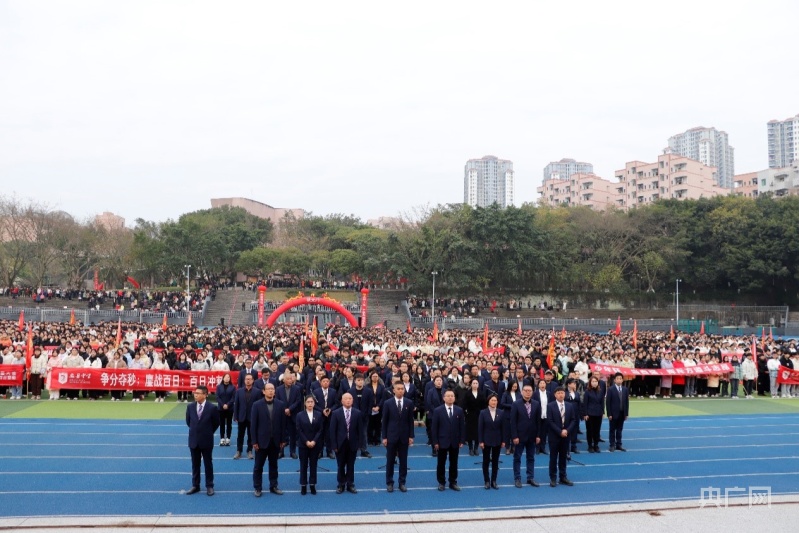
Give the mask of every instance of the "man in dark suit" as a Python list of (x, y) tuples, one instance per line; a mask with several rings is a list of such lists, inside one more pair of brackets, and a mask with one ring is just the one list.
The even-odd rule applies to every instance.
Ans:
[(239, 371), (239, 374), (237, 388), (242, 388), (245, 384), (245, 377), (248, 375), (252, 376), (253, 380), (253, 384), (258, 378), (258, 371), (253, 368), (253, 363), (252, 358), (249, 357), (245, 359), (245, 368)]
[(609, 386), (606, 393), (606, 411), (609, 423), (609, 451), (613, 452), (617, 450), (622, 451), (627, 451), (622, 445), (622, 434), (624, 423), (629, 415), (629, 391), (623, 384), (624, 378), (621, 373), (616, 373), (614, 377), (614, 385)]
[(574, 405), (565, 401), (566, 392), (561, 386), (555, 389), (555, 400), (547, 405), (547, 428), (549, 432), (550, 459), (549, 464), (550, 487), (556, 487), (556, 478), (563, 484), (569, 486), (574, 485), (568, 478), (566, 472), (567, 458), (572, 434), (576, 432), (578, 417), (578, 413)]
[(261, 377), (256, 379), (254, 382), (254, 388), (258, 390), (261, 395), (264, 388), (267, 383), (272, 383), (276, 390), (279, 384), (276, 379), (271, 376), (271, 372), (268, 368), (264, 368), (261, 373)]
[(461, 490), (457, 483), (459, 450), (465, 442), (465, 418), (464, 411), (459, 407), (454, 405), (455, 399), (455, 392), (447, 389), (443, 397), (444, 404), (436, 408), (433, 413), (431, 436), (434, 448), (437, 452), (437, 470), (438, 490), (442, 492), (445, 488), (445, 468), (447, 457), (449, 455), (449, 487), (457, 492)]
[(550, 393), (549, 386), (545, 380), (539, 380), (536, 390), (533, 395), (533, 400), (539, 403), (541, 407), (541, 419), (539, 425), (539, 437), (540, 439), (537, 446), (537, 454), (546, 454), (546, 444), (548, 435), (548, 431), (546, 422), (547, 411), (547, 407), (550, 402), (554, 401), (554, 390)]
[(337, 494), (341, 494), (345, 490), (356, 495), (354, 476), (354, 468), (357, 455), (362, 445), (361, 439), (363, 438), (362, 426), (364, 422), (362, 414), (358, 409), (353, 408), (353, 396), (348, 392), (341, 396), (341, 407), (332, 412), (330, 419), (330, 430), (333, 449), (336, 455), (338, 469), (337, 474)]
[(255, 460), (253, 474), (254, 495), (259, 498), (262, 494), (263, 472), (264, 465), (268, 458), (270, 492), (277, 495), (283, 495), (278, 486), (278, 454), (285, 447), (287, 438), (286, 426), (288, 418), (285, 414), (285, 404), (279, 400), (275, 399), (275, 386), (268, 382), (263, 390), (263, 398), (254, 403), (252, 411), (251, 429), (253, 436), (253, 448), (255, 452)]
[[(284, 372), (283, 377), (283, 384), (276, 388), (276, 398), (286, 404), (285, 413), (288, 418), (287, 424), (288, 440), (291, 458), (295, 459), (298, 457), (296, 452), (297, 442), (296, 423), (295, 425), (296, 415), (302, 410), (303, 406), (302, 391), (300, 386), (295, 383), (296, 378), (294, 374), (290, 372)], [(279, 458), (285, 457), (285, 450), (281, 450)]]
[(569, 403), (574, 407), (575, 411), (578, 415), (577, 425), (574, 432), (570, 433), (570, 450), (567, 459), (571, 460), (570, 453), (580, 454), (576, 447), (577, 441), (577, 436), (579, 431), (580, 411), (582, 406), (580, 393), (577, 390), (577, 378), (571, 378), (567, 380), (566, 385), (567, 389), (565, 395), (565, 401)]
[(407, 462), (409, 446), (413, 444), (414, 437), (413, 406), (411, 402), (403, 399), (405, 391), (404, 385), (398, 382), (393, 385), (393, 397), (385, 400), (382, 410), (382, 441), (386, 449), (386, 483), (388, 492), (394, 492), (394, 464), (395, 458), (399, 457), (399, 488), (400, 492), (406, 492)]
[(522, 389), (522, 397), (514, 403), (511, 409), (510, 423), (511, 427), (511, 440), (514, 445), (513, 469), (516, 488), (522, 488), (520, 467), (522, 454), (526, 454), (526, 467), (527, 483), (535, 487), (540, 486), (534, 479), (534, 461), (536, 445), (540, 442), (539, 431), (539, 425), (541, 418), (541, 405), (536, 401), (532, 399), (533, 393), (531, 385), (525, 384)]
[(250, 425), (253, 404), (259, 399), (260, 393), (253, 386), (253, 376), (245, 376), (244, 386), (237, 389), (234, 396), (233, 413), (233, 417), (237, 424), (237, 451), (232, 459), (240, 459), (242, 455), (245, 432), (247, 436), (247, 454), (248, 458), (252, 459), (252, 433)]
[(214, 435), (220, 424), (220, 419), (217, 407), (212, 403), (207, 401), (208, 389), (204, 386), (198, 386), (193, 393), (195, 401), (187, 405), (186, 414), (186, 423), (189, 428), (188, 443), (191, 452), (192, 472), (192, 487), (185, 494), (190, 495), (200, 492), (200, 463), (204, 463), (207, 493), (210, 497), (214, 495), (214, 476), (212, 458), (212, 453), (214, 445)]
[[(330, 385), (330, 379), (326, 376), (322, 376), (320, 380), (320, 387), (316, 388), (313, 393), (316, 399), (316, 409), (322, 412), (323, 417), (323, 428), (324, 448), (326, 448), (328, 458), (332, 459), (336, 458), (333, 453), (329, 430), (330, 416), (334, 410), (338, 407), (338, 400), (336, 391)], [(321, 458), (323, 454), (323, 447), (320, 445), (319, 453)]]

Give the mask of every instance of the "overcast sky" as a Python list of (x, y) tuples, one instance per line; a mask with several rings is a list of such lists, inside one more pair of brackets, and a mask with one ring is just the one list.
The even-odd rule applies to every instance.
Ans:
[(517, 205), (536, 199), (545, 164), (566, 157), (593, 163), (596, 174), (609, 178), (629, 160), (655, 161), (671, 135), (699, 125), (726, 130), (735, 149), (735, 174), (767, 168), (766, 122), (799, 114), (799, 42), (796, 37), (799, 3), (795, 0), (559, 1), (314, 2), (84, 1), (0, 0), (0, 194), (34, 199), (83, 218), (107, 210), (123, 215), (130, 227), (136, 217), (160, 221), (209, 206), (211, 197), (245, 196), (278, 207), (300, 207), (317, 214), (352, 213), (364, 219), (394, 215), (418, 205), (463, 202), (463, 167), (466, 160), (489, 154), (514, 161)]

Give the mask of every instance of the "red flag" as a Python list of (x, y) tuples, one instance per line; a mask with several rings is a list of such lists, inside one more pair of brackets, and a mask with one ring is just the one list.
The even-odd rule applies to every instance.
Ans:
[(129, 276), (125, 279), (127, 279), (127, 281), (137, 289), (141, 288), (140, 287), (140, 283), (132, 277)]
[(701, 335), (705, 335), (705, 323), (703, 320), (701, 323), (699, 334)]
[(438, 337), (439, 333), (437, 321), (434, 321), (432, 335), (432, 341), (434, 342), (438, 342)]
[(762, 333), (761, 338), (761, 349), (764, 349), (765, 347), (766, 340), (765, 333), (765, 328), (764, 326), (761, 330)]
[(75, 325), (76, 321), (75, 316), (75, 311), (76, 310), (72, 309), (70, 315), (69, 325)]
[(561, 341), (565, 341), (566, 337), (566, 330), (564, 325), (561, 334)]
[(166, 332), (168, 328), (167, 320), (167, 316), (165, 312), (164, 314), (162, 324), (162, 331)]
[(300, 372), (302, 372), (305, 363), (304, 350), (304, 341), (301, 337), (300, 341), (298, 357), (298, 361)]
[(311, 346), (312, 354), (316, 354), (318, 350), (318, 332), (317, 328), (316, 317), (314, 317), (311, 338)]
[(187, 320), (187, 327), (192, 327), (193, 325), (192, 314), (193, 313), (189, 312)]
[(411, 325), (410, 320), (408, 320), (406, 329), (407, 333), (412, 334), (412, 329)]
[(116, 336), (116, 345), (115, 349), (117, 349), (120, 347), (122, 338), (121, 327), (121, 316), (118, 320), (118, 326)]
[(32, 330), (33, 330), (32, 325), (28, 329), (27, 339), (26, 346), (26, 365), (28, 378), (30, 377), (31, 371), (31, 365), (33, 353), (33, 337)]
[(670, 340), (672, 340), (672, 342), (675, 338), (674, 330), (673, 326), (674, 325), (670, 326)]
[(621, 333), (621, 324), (620, 315), (617, 319), (616, 327), (614, 333), (616, 335), (620, 335)]
[(482, 349), (484, 352), (488, 350), (488, 326), (486, 321), (484, 324), (484, 328), (482, 344)]
[(753, 335), (751, 348), (753, 360), (756, 358), (756, 350), (757, 352), (756, 343), (756, 335)]
[(518, 335), (522, 335), (522, 327), (521, 320), (518, 321), (518, 326), (517, 333)]
[(553, 367), (555, 352), (555, 340), (554, 327), (551, 335), (547, 357), (547, 367), (551, 369)]
[(24, 329), (24, 311), (20, 311), (19, 321), (18, 326), (18, 331), (22, 332)]
[(633, 338), (632, 339), (634, 348), (637, 349), (637, 320), (634, 320)]

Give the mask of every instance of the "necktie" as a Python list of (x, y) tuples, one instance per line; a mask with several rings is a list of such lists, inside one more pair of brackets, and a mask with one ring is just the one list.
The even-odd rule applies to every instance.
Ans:
[(397, 407), (399, 412), (403, 411), (402, 410), (402, 402), (403, 401), (399, 400), (397, 402)]
[(618, 391), (621, 396), (621, 392), (622, 392), (621, 386), (617, 386)]
[(346, 408), (345, 413), (345, 418), (346, 430), (347, 438), (349, 438), (350, 422), (350, 410)]
[(531, 416), (531, 403), (527, 402), (525, 403), (526, 411), (529, 419)]
[(562, 425), (565, 425), (565, 408), (563, 403), (559, 403), (560, 414), (562, 423)]
[(448, 407), (448, 413), (450, 419), (452, 416), (452, 408), (450, 407)]
[(326, 409), (328, 404), (328, 402), (327, 404), (328, 394), (327, 390), (324, 390), (323, 392), (324, 400), (324, 405)]
[(204, 406), (204, 404), (198, 404), (198, 408), (197, 413), (198, 419), (201, 418), (203, 412)]

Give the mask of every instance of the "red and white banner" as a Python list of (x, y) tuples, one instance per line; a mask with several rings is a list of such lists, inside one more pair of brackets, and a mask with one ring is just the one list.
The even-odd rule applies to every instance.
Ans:
[(25, 373), (25, 367), (22, 365), (16, 364), (18, 365), (0, 365), (0, 386), (22, 386), (23, 380)]
[(777, 378), (777, 384), (799, 385), (799, 370), (793, 370), (783, 366), (779, 366), (779, 372)]
[(613, 375), (618, 372), (626, 376), (687, 376), (713, 374), (724, 374), (733, 372), (732, 367), (729, 363), (723, 363), (719, 364), (704, 364), (691, 367), (677, 368), (644, 369), (602, 364), (590, 364), (591, 371), (598, 371), (606, 374)]
[(238, 372), (212, 371), (177, 371), (142, 369), (120, 369), (68, 368), (56, 367), (51, 370), (50, 385), (50, 390), (69, 389), (110, 390), (182, 391), (193, 391), (197, 386), (204, 385), (213, 393), (227, 372), (232, 375), (234, 387), (238, 380)]

